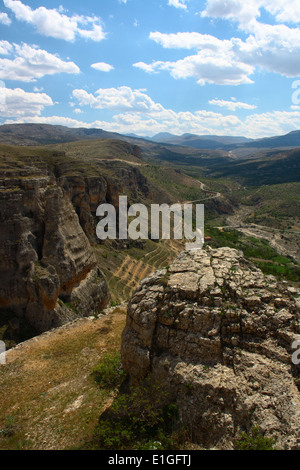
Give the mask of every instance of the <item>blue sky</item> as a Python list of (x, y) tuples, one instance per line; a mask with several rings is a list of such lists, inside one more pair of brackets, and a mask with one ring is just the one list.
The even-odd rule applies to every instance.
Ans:
[(38, 0), (0, 0), (0, 123), (35, 122), (65, 125), (71, 127), (94, 127), (116, 132), (150, 136), (160, 132), (229, 135), (242, 135), (254, 138), (283, 134), (300, 128), (300, 0), (132, 0), (58, 0), (49, 0), (43, 3)]

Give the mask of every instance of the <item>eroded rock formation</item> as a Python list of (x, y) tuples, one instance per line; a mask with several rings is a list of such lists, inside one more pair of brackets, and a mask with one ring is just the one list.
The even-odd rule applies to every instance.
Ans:
[(272, 275), (265, 277), (261, 271), (243, 257), (243, 253), (228, 248), (208, 249), (181, 253), (169, 268), (158, 271), (142, 282), (134, 294), (128, 306), (127, 322), (122, 339), (122, 356), (123, 366), (135, 384), (150, 375), (154, 381), (158, 380), (178, 403), (181, 420), (188, 425), (194, 440), (206, 448), (232, 449), (236, 438), (244, 431), (249, 433), (253, 426), (258, 426), (269, 435), (277, 437), (277, 448), (300, 449), (300, 412), (299, 367), (292, 363), (292, 342), (299, 337), (299, 291), (278, 283)]
[(27, 327), (31, 330), (29, 335), (40, 333), (81, 316), (89, 316), (100, 312), (108, 303), (110, 296), (107, 283), (96, 261), (92, 245), (97, 243), (95, 232), (97, 221), (95, 216), (97, 207), (100, 203), (118, 201), (119, 193), (125, 191), (133, 196), (142, 191), (146, 196), (148, 191), (145, 179), (136, 168), (125, 163), (112, 161), (93, 162), (82, 159), (72, 160), (62, 153), (43, 152), (41, 156), (20, 157), (1, 155), (0, 206), (1, 229), (0, 234), (0, 327), (4, 324), (9, 324), (8, 335), (16, 336)]

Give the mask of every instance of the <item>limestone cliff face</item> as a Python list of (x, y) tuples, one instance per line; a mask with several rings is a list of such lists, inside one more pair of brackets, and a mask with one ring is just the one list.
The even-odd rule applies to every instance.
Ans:
[(253, 426), (259, 426), (271, 436), (277, 436), (277, 448), (300, 449), (300, 414), (299, 367), (292, 363), (292, 342), (299, 337), (299, 291), (280, 284), (271, 276), (265, 277), (261, 271), (244, 258), (242, 253), (228, 248), (208, 249), (181, 253), (168, 270), (160, 270), (142, 282), (129, 303), (127, 321), (122, 340), (122, 364), (133, 382), (139, 382), (149, 375), (160, 382), (171, 393), (178, 404), (182, 421), (189, 426), (194, 440), (207, 448), (232, 449), (237, 436), (243, 431), (249, 432)]
[(125, 164), (111, 162), (107, 170), (105, 162), (99, 166), (95, 165), (92, 170), (84, 171), (89, 164), (82, 164), (82, 172), (73, 166), (79, 163), (70, 162), (64, 155), (53, 156), (47, 157), (24, 157), (20, 160), (7, 157), (2, 166), (0, 182), (0, 325), (9, 324), (12, 333), (18, 334), (25, 326), (32, 328), (32, 334), (39, 333), (58, 326), (79, 316), (89, 316), (102, 310), (107, 304), (110, 296), (107, 284), (94, 255), (92, 245), (97, 242), (95, 235), (96, 220), (95, 216), (96, 208), (100, 203), (117, 201), (119, 192), (126, 190), (143, 191), (147, 195), (147, 186), (143, 177), (135, 168)]

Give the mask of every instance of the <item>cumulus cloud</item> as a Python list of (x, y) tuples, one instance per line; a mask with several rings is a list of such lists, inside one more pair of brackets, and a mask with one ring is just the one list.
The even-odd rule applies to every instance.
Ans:
[(287, 77), (295, 77), (300, 75), (300, 29), (296, 28), (290, 28), (285, 25), (272, 25), (256, 23), (253, 26), (254, 33), (249, 36), (245, 42), (240, 41), (235, 43), (234, 48), (235, 53), (239, 56), (242, 61), (265, 70), (283, 75)]
[(25, 116), (28, 118), (34, 116), (39, 116), (46, 106), (52, 106), (53, 104), (51, 97), (44, 93), (34, 93), (26, 92), (20, 88), (11, 89), (7, 88), (0, 88), (0, 96), (1, 94), (0, 103), (0, 111), (2, 117), (12, 117), (17, 118)]
[[(40, 7), (34, 9), (18, 0), (3, 0), (5, 6), (13, 12), (17, 20), (26, 22), (33, 25), (41, 35), (69, 41), (74, 41), (76, 37), (81, 37), (86, 39), (90, 39), (94, 41), (100, 41), (104, 39), (105, 35), (99, 18), (95, 17), (81, 16), (78, 15), (68, 16), (62, 12), (62, 9), (48, 9), (44, 7)], [(89, 26), (89, 29), (83, 29), (82, 26)]]
[[(194, 54), (177, 61), (164, 61), (156, 60), (149, 64), (142, 61), (136, 62), (134, 66), (148, 73), (157, 73), (166, 69), (174, 79), (192, 77), (196, 79), (199, 84), (212, 83), (220, 85), (236, 85), (253, 83), (252, 76), (257, 69), (261, 69), (288, 77), (296, 77), (300, 75), (300, 29), (281, 24), (275, 25), (264, 24), (256, 21), (256, 16), (260, 13), (255, 10), (256, 2), (252, 0), (249, 9), (245, 7), (245, 3), (238, 0), (230, 0), (226, 2), (208, 2), (210, 7), (205, 10), (205, 14), (216, 15), (216, 8), (219, 15), (228, 19), (233, 15), (239, 15), (233, 5), (238, 6), (252, 18), (247, 27), (251, 24), (251, 32), (245, 40), (235, 36), (230, 39), (219, 39), (212, 35), (193, 32), (182, 32), (166, 34), (157, 31), (150, 33), (149, 38), (164, 48), (171, 49), (180, 49), (195, 50)], [(243, 19), (244, 15), (240, 13), (239, 19)], [(251, 14), (251, 5), (255, 11)]]
[(230, 135), (243, 135), (247, 137), (256, 138), (283, 134), (300, 127), (300, 110), (296, 109), (288, 111), (275, 111), (267, 113), (250, 113), (243, 122), (237, 115), (226, 113), (226, 110), (233, 111), (239, 109), (254, 110), (255, 105), (237, 101), (234, 97), (229, 100), (211, 100), (211, 104), (219, 106), (223, 109), (223, 113), (200, 109), (194, 112), (186, 111), (175, 112), (174, 110), (165, 108), (159, 103), (154, 102), (151, 97), (147, 95), (146, 90), (133, 90), (129, 87), (100, 89), (95, 94), (89, 93), (85, 90), (74, 90), (72, 96), (73, 100), (78, 102), (81, 108), (86, 106), (96, 109), (103, 109), (115, 111), (112, 122), (102, 121), (95, 121), (91, 123), (79, 123), (84, 126), (102, 128), (109, 131), (123, 133), (134, 132), (139, 135), (153, 135), (159, 132), (169, 132), (180, 135), (184, 133)]
[(138, 89), (132, 90), (130, 87), (124, 86), (116, 88), (110, 88), (100, 89), (95, 92), (95, 94), (89, 93), (85, 90), (81, 89), (75, 89), (72, 94), (81, 106), (89, 106), (96, 109), (108, 109), (122, 111), (130, 111), (147, 113), (152, 112), (161, 112), (163, 109), (162, 105), (154, 102), (144, 91)]
[[(148, 73), (156, 73), (159, 71), (169, 71), (172, 77), (176, 79), (195, 78), (200, 85), (204, 85), (207, 83), (214, 83), (220, 85), (237, 85), (253, 83), (250, 77), (254, 72), (255, 66), (246, 63), (238, 58), (234, 53), (230, 41), (222, 41), (204, 34), (205, 38), (201, 38), (201, 34), (193, 38), (186, 36), (189, 33), (183, 33), (189, 49), (196, 42), (196, 38), (203, 45), (202, 49), (197, 52), (197, 54), (191, 55), (177, 61), (155, 61), (150, 64), (142, 62), (138, 62), (132, 65)], [(165, 42), (170, 45), (164, 47), (177, 47), (177, 39), (174, 35)], [(167, 35), (163, 35), (165, 40)]]
[[(286, 77), (296, 77), (300, 75), (300, 28), (292, 27), (281, 22), (300, 23), (300, 17), (299, 0), (237, 0), (207, 0), (204, 9), (201, 13), (202, 17), (214, 18), (237, 22), (245, 37), (232, 37), (228, 39), (220, 39), (212, 35), (193, 32), (162, 33), (158, 31), (150, 32), (149, 38), (166, 49), (181, 49), (194, 50), (195, 53), (177, 61), (166, 61), (156, 60), (151, 63), (140, 61), (132, 65), (148, 73), (157, 73), (161, 71), (168, 71), (174, 79), (193, 77), (199, 84), (212, 83), (220, 85), (237, 85), (253, 83), (253, 75), (258, 69), (282, 75)], [(266, 10), (279, 24), (267, 24), (260, 22), (262, 9)]]
[(72, 128), (83, 127), (90, 128), (94, 127), (101, 128), (95, 122), (91, 124), (81, 121), (63, 116), (51, 116), (47, 117), (37, 116), (30, 117), (26, 117), (17, 119), (6, 119), (5, 124), (31, 123), (45, 124), (60, 125), (68, 127), (74, 127)]
[(206, 7), (201, 13), (201, 17), (217, 18), (236, 21), (243, 25), (249, 24), (253, 20), (260, 16), (260, 10), (261, 4), (263, 0), (248, 0), (247, 2), (240, 0), (227, 0), (225, 3), (224, 0), (206, 0)]
[(300, 13), (299, 4), (298, 0), (269, 0), (265, 2), (265, 7), (271, 14), (275, 15), (277, 21), (281, 22), (300, 23)]
[(277, 22), (281, 22), (300, 23), (300, 17), (299, 0), (249, 0), (246, 2), (243, 0), (221, 0), (207, 0), (205, 9), (200, 13), (204, 17), (217, 18), (231, 20), (238, 22), (241, 26), (241, 27), (249, 29), (261, 15), (261, 9), (264, 9), (274, 16)]
[(91, 65), (92, 68), (99, 71), (108, 72), (114, 69), (115, 68), (111, 65), (107, 63), (102, 62), (98, 62)]
[(0, 55), (8, 55), (12, 52), (13, 48), (13, 47), (9, 42), (5, 40), (1, 40), (0, 43)]
[(7, 44), (5, 40), (4, 44), (0, 42), (0, 54), (1, 52), (1, 46), (7, 54), (13, 52), (14, 54), (14, 58), (0, 58), (0, 79), (9, 80), (17, 80), (27, 82), (35, 81), (40, 78), (46, 75), (51, 75), (61, 73), (77, 74), (81, 71), (74, 62), (65, 62), (57, 56), (39, 48), (23, 43), (22, 45), (12, 44), (14, 45)]
[(62, 116), (51, 116), (47, 117), (35, 116), (27, 116), (16, 119), (8, 119), (5, 123), (21, 123), (30, 122), (60, 125), (71, 127), (75, 127), (98, 128), (113, 132), (117, 132), (125, 134), (133, 131), (138, 135), (153, 135), (159, 132), (170, 132), (180, 135), (184, 133), (190, 133), (206, 135), (243, 135), (250, 138), (258, 138), (283, 134), (300, 128), (300, 110), (282, 112), (284, 111), (275, 111), (267, 113), (249, 115), (243, 123), (237, 116), (231, 115), (225, 115), (201, 110), (193, 113), (189, 112), (175, 112), (170, 110), (166, 110), (168, 117), (164, 116), (161, 120), (158, 114), (155, 116), (138, 113), (129, 112), (117, 114), (113, 117), (113, 122), (103, 121), (98, 120), (91, 122), (86, 122)]
[(11, 24), (11, 20), (8, 16), (7, 13), (1, 12), (0, 13), (0, 24), (1, 24), (9, 26)]

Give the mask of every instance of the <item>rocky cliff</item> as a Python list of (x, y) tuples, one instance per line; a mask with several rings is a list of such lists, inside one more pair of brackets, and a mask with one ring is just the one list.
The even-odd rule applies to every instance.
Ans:
[(299, 337), (299, 291), (278, 283), (273, 276), (265, 277), (260, 270), (244, 258), (242, 253), (229, 248), (211, 249), (182, 252), (168, 269), (160, 270), (142, 282), (128, 305), (127, 321), (122, 340), (122, 362), (133, 383), (140, 383), (147, 377), (158, 380), (178, 403), (181, 421), (190, 429), (193, 440), (206, 448), (233, 449), (235, 441), (241, 432), (250, 432), (254, 426), (258, 426), (268, 435), (276, 438), (278, 449), (300, 449), (300, 416), (299, 367), (292, 363), (292, 342)]
[(93, 315), (106, 306), (109, 299), (108, 286), (95, 257), (92, 245), (96, 243), (95, 230), (97, 221), (95, 216), (97, 205), (106, 202), (117, 203), (119, 193), (128, 193), (133, 199), (141, 192), (146, 198), (148, 191), (146, 180), (135, 167), (119, 161), (99, 161), (95, 158), (92, 162), (83, 158), (71, 159), (63, 153), (36, 149), (26, 149), (5, 147), (1, 149), (0, 162), (1, 167), (0, 190), (0, 328), (8, 327), (4, 333), (4, 339), (12, 338), (21, 340), (60, 325), (77, 317)]

